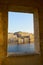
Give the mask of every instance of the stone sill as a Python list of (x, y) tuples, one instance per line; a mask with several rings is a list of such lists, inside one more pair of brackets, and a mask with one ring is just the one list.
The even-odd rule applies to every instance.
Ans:
[(22, 54), (7, 54), (7, 57), (12, 57), (19, 56), (17, 57), (22, 56), (20, 57), (25, 56), (36, 56), (36, 55), (40, 56), (42, 54), (38, 53), (26, 53)]

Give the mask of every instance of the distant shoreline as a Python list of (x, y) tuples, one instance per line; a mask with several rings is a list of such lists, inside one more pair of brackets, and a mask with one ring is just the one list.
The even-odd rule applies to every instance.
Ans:
[[(11, 45), (23, 45), (25, 44), (17, 44), (13, 43), (13, 44), (11, 42)], [(26, 43), (25, 45), (28, 44), (35, 44), (33, 43)], [(8, 44), (10, 44), (9, 42)]]

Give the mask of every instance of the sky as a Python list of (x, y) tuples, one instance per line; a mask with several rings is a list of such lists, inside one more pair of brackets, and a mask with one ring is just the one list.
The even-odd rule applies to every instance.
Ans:
[(8, 34), (9, 32), (12, 33), (20, 31), (25, 32), (34, 33), (34, 25), (33, 18), (33, 14), (29, 13), (25, 13), (15, 12), (8, 12)]

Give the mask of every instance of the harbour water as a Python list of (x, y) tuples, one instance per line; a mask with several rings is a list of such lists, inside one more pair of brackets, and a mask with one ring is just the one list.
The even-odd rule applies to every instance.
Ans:
[(35, 52), (34, 43), (29, 43), (31, 44), (8, 44), (7, 52), (10, 53), (34, 53)]

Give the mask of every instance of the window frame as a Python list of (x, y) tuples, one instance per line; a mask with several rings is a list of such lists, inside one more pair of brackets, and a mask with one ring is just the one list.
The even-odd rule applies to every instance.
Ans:
[[(33, 17), (34, 17), (34, 41), (35, 43), (34, 44), (35, 44), (35, 54), (40, 54), (40, 38), (39, 38), (39, 16), (38, 16), (38, 9), (37, 8), (25, 7), (24, 6), (13, 6), (13, 5), (11, 5), (8, 7), (8, 11), (10, 11), (10, 12), (23, 12), (23, 13), (33, 13), (34, 15)], [(27, 54), (24, 54), (24, 55), (27, 55)], [(29, 53), (28, 55), (30, 55)], [(8, 57), (8, 54), (7, 54)], [(8, 39), (7, 39), (8, 40)], [(34, 54), (34, 53), (33, 54)], [(23, 55), (23, 54), (22, 55)], [(32, 54), (31, 54), (32, 55)], [(18, 55), (17, 56), (18, 56)]]

